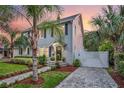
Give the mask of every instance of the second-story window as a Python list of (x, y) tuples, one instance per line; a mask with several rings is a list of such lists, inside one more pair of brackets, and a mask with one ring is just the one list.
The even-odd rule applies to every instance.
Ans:
[(65, 35), (68, 35), (68, 24), (66, 22), (65, 27)]
[(44, 38), (46, 38), (46, 29), (44, 29)]
[(51, 28), (51, 37), (53, 37), (53, 28)]

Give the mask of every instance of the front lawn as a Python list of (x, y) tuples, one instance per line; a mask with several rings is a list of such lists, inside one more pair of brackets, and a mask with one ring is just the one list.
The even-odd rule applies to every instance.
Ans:
[(4, 63), (0, 61), (0, 77), (7, 76), (5, 75), (11, 74), (16, 72), (25, 71), (23, 70), (28, 70), (28, 67), (25, 65), (12, 64)]
[(41, 77), (38, 77), (43, 79), (43, 83), (39, 84), (41, 85), (38, 85), (34, 84), (36, 85), (32, 84), (24, 84), (21, 82), (18, 83), (11, 86), (11, 87), (18, 88), (34, 88), (38, 87), (45, 88), (53, 88), (59, 84), (63, 79), (64, 81), (64, 78), (68, 76), (70, 72), (66, 72), (54, 71), (48, 71), (50, 72), (46, 72), (39, 75)]
[(46, 88), (50, 88), (54, 87), (60, 83), (63, 79), (69, 75), (69, 72), (63, 72), (56, 71), (52, 71), (45, 73), (41, 74), (42, 78), (43, 76), (44, 82), (42, 85), (42, 87)]
[(54, 71), (48, 71), (50, 72), (46, 72), (39, 75), (41, 77), (38, 77), (43, 79), (43, 83), (39, 84), (41, 85), (38, 85), (34, 84), (36, 85), (32, 84), (24, 84), (20, 82), (11, 86), (11, 87), (18, 88), (33, 88), (37, 87), (48, 88), (54, 88), (55, 87), (63, 80), (68, 76), (70, 72), (66, 72)]

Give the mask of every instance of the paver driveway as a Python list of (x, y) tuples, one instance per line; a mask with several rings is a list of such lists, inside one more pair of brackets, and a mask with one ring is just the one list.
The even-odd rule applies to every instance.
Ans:
[(107, 88), (118, 87), (116, 83), (115, 82), (108, 73), (105, 69), (97, 68), (79, 67), (81, 68), (79, 68), (71, 74), (63, 81), (56, 87), (59, 88)]

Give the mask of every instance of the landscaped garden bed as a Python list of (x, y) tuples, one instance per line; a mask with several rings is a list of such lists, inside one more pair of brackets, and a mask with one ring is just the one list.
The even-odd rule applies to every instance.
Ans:
[(0, 62), (0, 81), (2, 79), (16, 75), (20, 73), (28, 71), (30, 69), (25, 65), (13, 64), (3, 63), (5, 62)]
[(66, 67), (61, 67), (51, 71), (46, 72), (39, 74), (39, 81), (34, 83), (32, 80), (32, 77), (30, 77), (26, 79), (19, 81), (18, 81), (14, 84), (12, 84), (9, 86), (6, 87), (21, 88), (36, 88), (40, 87), (45, 88), (51, 88), (55, 87), (63, 80), (72, 72), (76, 70), (77, 67), (69, 66)]
[[(1, 80), (14, 76), (24, 73), (31, 71), (32, 71), (32, 66), (29, 66), (21, 64), (12, 63), (1, 61), (0, 62), (0, 80)], [(43, 66), (42, 65), (38, 65), (38, 68), (42, 68)]]
[(108, 70), (109, 73), (114, 80), (118, 85), (119, 88), (124, 88), (124, 76), (123, 76), (118, 72), (113, 69), (115, 68), (110, 67)]

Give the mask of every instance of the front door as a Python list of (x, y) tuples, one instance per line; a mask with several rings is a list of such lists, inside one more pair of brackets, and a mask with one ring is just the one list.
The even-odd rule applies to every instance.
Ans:
[(57, 61), (61, 61), (62, 57), (62, 47), (61, 46), (57, 46), (56, 49), (56, 59)]

